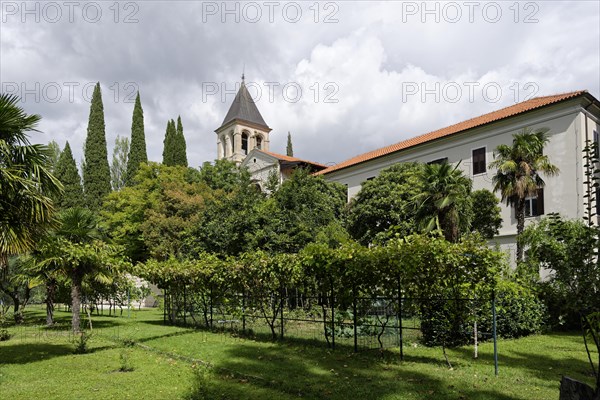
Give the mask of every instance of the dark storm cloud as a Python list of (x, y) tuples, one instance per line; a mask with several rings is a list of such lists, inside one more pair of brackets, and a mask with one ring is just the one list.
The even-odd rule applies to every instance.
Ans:
[[(220, 125), (234, 94), (223, 95), (223, 90), (233, 90), (245, 65), (246, 79), (260, 89), (257, 103), (267, 123), (272, 127), (271, 150), (284, 152), (287, 130), (292, 132), (296, 155), (325, 163), (336, 161), (511, 104), (531, 94), (541, 95), (586, 88), (595, 96), (600, 95), (599, 5), (593, 2), (521, 3), (516, 11), (508, 8), (511, 4), (500, 3), (502, 15), (496, 22), (492, 2), (484, 2), (472, 13), (458, 1), (463, 16), (458, 21), (447, 3), (430, 2), (430, 14), (423, 13), (419, 2), (320, 2), (317, 15), (309, 3), (301, 3), (302, 19), (293, 23), (295, 3), (279, 3), (270, 22), (267, 3), (228, 3), (230, 14), (223, 13), (222, 2), (164, 1), (119, 3), (118, 16), (112, 2), (81, 3), (72, 20), (66, 17), (55, 23), (46, 21), (50, 15), (40, 15), (40, 21), (7, 7), (7, 3), (21, 7), (22, 2), (3, 2), (0, 45), (0, 82), (18, 85), (27, 111), (41, 114), (43, 135), (36, 136), (36, 141), (70, 141), (77, 159), (81, 158), (90, 106), (82, 87), (100, 80), (102, 86), (109, 148), (117, 135), (129, 135), (135, 90), (140, 89), (144, 109), (149, 158), (160, 161), (166, 120), (182, 115), (191, 166), (216, 157), (215, 130)], [(92, 23), (80, 13), (87, 4), (99, 4), (103, 17)], [(503, 90), (499, 99), (487, 99), (480, 89), (491, 82)], [(293, 99), (281, 88), (287, 83), (295, 83), (303, 90), (300, 99)], [(449, 99), (448, 84), (462, 89), (459, 100)], [(29, 9), (43, 8), (43, 2), (28, 2)], [(421, 89), (430, 89), (438, 93), (422, 97)], [(206, 95), (206, 87), (219, 88), (215, 95)], [(252, 4), (259, 5), (260, 19), (253, 13)], [(57, 101), (53, 91), (58, 87), (63, 93)], [(265, 82), (279, 82), (271, 92)], [(479, 85), (469, 99), (469, 85)], [(407, 97), (416, 84), (419, 92)], [(281, 12), (289, 4), (287, 16)]]

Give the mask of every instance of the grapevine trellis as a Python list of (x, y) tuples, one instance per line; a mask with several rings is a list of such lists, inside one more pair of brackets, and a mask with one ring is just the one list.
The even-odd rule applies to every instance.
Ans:
[(476, 344), (481, 339), (495, 338), (495, 320), (493, 310), (493, 295), (496, 278), (503, 262), (502, 254), (490, 248), (481, 239), (471, 238), (458, 243), (450, 243), (438, 237), (416, 235), (408, 238), (389, 242), (386, 246), (367, 248), (354, 244), (343, 245), (334, 249), (322, 244), (311, 244), (298, 254), (269, 254), (260, 251), (222, 259), (214, 255), (204, 254), (194, 260), (150, 261), (140, 267), (139, 274), (164, 290), (164, 323), (174, 323), (267, 336), (273, 339), (291, 338), (325, 344), (329, 347), (346, 346), (359, 350), (398, 347), (403, 358), (406, 343), (442, 346), (445, 355), (445, 348), (471, 343)]

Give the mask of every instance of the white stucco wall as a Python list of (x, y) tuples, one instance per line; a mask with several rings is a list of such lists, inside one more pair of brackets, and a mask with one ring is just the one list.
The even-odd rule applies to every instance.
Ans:
[(252, 180), (256, 182), (260, 185), (262, 190), (265, 190), (264, 185), (272, 172), (276, 173), (279, 177), (280, 183), (282, 178), (281, 179), (280, 165), (277, 159), (258, 151), (251, 151), (241, 164), (241, 167), (246, 167), (251, 174)]
[[(473, 176), (472, 169), (472, 150), (482, 147), (486, 147), (486, 167), (493, 159), (493, 151), (499, 144), (512, 144), (512, 135), (524, 127), (539, 128), (546, 127), (550, 129), (550, 140), (545, 150), (551, 162), (559, 167), (561, 173), (556, 177), (545, 177), (544, 200), (545, 214), (557, 212), (568, 218), (582, 218), (584, 214), (584, 202), (585, 188), (584, 181), (583, 148), (585, 144), (585, 120), (588, 119), (588, 135), (593, 139), (593, 129), (600, 131), (599, 125), (583, 113), (578, 101), (572, 101), (514, 117), (462, 133), (404, 150), (331, 173), (325, 175), (325, 179), (347, 185), (349, 199), (355, 196), (360, 190), (361, 186), (367, 179), (378, 175), (380, 171), (396, 163), (414, 161), (426, 163), (438, 159), (447, 157), (449, 162), (455, 164), (460, 162), (460, 167), (473, 181), (473, 190), (486, 189), (493, 191), (492, 178), (494, 171), (488, 169), (484, 174)], [(513, 253), (511, 258), (514, 259), (514, 247), (516, 231), (516, 222), (514, 208), (501, 204), (503, 224), (498, 236), (495, 240), (503, 249)], [(526, 224), (539, 220), (540, 216), (526, 219)]]

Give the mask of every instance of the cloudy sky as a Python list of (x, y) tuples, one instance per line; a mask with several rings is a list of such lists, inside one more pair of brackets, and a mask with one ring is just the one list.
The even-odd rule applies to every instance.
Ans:
[(87, 125), (92, 85), (99, 80), (102, 87), (109, 152), (117, 136), (129, 136), (135, 91), (141, 91), (149, 158), (160, 162), (166, 121), (181, 114), (191, 167), (216, 158), (216, 129), (221, 124), (245, 69), (246, 81), (266, 122), (271, 126), (271, 151), (284, 152), (287, 132), (291, 131), (296, 156), (332, 165), (360, 153), (442, 127), (537, 96), (586, 89), (600, 99), (600, 3), (596, 1), (472, 2), (351, 1), (287, 2), (113, 1), (89, 2), (41, 2), (2, 1), (0, 28), (0, 79), (3, 91), (21, 95), (25, 111), (42, 115), (41, 133), (33, 136), (35, 142), (70, 141), (77, 160), (81, 160)]

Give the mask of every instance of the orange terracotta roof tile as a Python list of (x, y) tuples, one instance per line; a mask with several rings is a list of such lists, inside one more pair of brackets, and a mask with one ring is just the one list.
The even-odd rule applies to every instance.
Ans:
[(336, 171), (367, 161), (418, 145), (484, 125), (533, 110), (579, 96), (588, 92), (583, 90), (566, 93), (535, 98), (477, 117), (431, 132), (399, 142), (389, 146), (381, 148), (359, 155), (315, 173), (315, 175), (323, 175)]
[(260, 150), (264, 153), (272, 156), (280, 160), (291, 162), (301, 162), (305, 163), (324, 168), (327, 168), (327, 166), (322, 164), (293, 157), (263, 150)]

